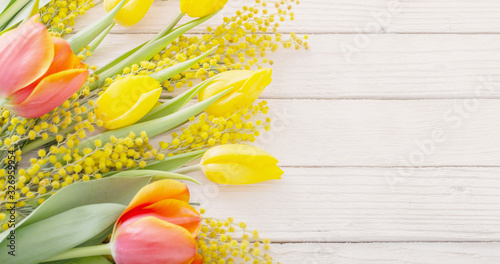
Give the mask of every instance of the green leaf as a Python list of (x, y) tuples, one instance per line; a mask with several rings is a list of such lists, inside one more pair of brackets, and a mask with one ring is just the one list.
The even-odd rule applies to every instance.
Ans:
[(108, 34), (110, 30), (114, 27), (115, 23), (113, 23), (110, 25), (100, 34), (88, 45), (90, 49), (89, 50), (90, 52), (94, 52)]
[(124, 68), (134, 64), (138, 64), (142, 61), (146, 61), (150, 60), (153, 56), (157, 54), (168, 45), (180, 36), (185, 33), (189, 30), (211, 18), (215, 13), (207, 16), (194, 20), (183, 25), (177, 28), (167, 35), (154, 42), (149, 42), (143, 46), (134, 53), (130, 55), (112, 67), (108, 69), (100, 74), (100, 81), (95, 83), (95, 85), (91, 85), (91, 89), (96, 87), (97, 84), (103, 84), (105, 79), (113, 76), (121, 72)]
[(171, 78), (178, 74), (179, 74), (187, 70), (195, 64), (213, 52), (217, 47), (214, 47), (211, 49), (199, 56), (190, 60), (184, 61), (186, 62), (179, 63), (170, 67), (155, 73), (151, 74), (151, 78), (152, 77), (157, 80), (157, 81), (162, 82)]
[(101, 256), (93, 256), (95, 257), (91, 257), (81, 258), (70, 262), (67, 264), (110, 264), (112, 263), (105, 258)]
[(145, 116), (137, 122), (140, 123), (155, 119), (172, 114), (176, 112), (180, 109), (211, 82), (212, 80), (211, 78), (195, 87), (176, 97), (169, 101), (155, 107)]
[(111, 178), (116, 177), (132, 177), (130, 178), (137, 177), (152, 176), (154, 181), (155, 180), (168, 179), (183, 180), (187, 180), (198, 184), (202, 184), (201, 183), (194, 179), (188, 176), (181, 174), (169, 172), (154, 170), (128, 170), (130, 171), (126, 171), (120, 172), (112, 176), (111, 177)]
[(181, 167), (203, 156), (207, 149), (202, 149), (204, 150), (199, 150), (186, 153), (180, 154), (165, 158), (164, 160), (152, 162), (147, 165), (144, 169), (147, 170), (155, 170), (168, 171), (172, 171)]
[(75, 247), (93, 237), (114, 224), (114, 223), (124, 210), (126, 206), (120, 204), (108, 203), (81, 206), (32, 224), (28, 225), (16, 230), (15, 237), (16, 247), (15, 258), (8, 254), (10, 249), (7, 246), (10, 241), (7, 239), (0, 243), (0, 263), (5, 264), (36, 264), (41, 262)]
[(117, 138), (125, 138), (132, 132), (139, 134), (144, 130), (150, 138), (154, 137), (170, 130), (180, 125), (185, 122), (191, 117), (198, 115), (200, 113), (231, 90), (233, 89), (230, 88), (206, 100), (185, 108), (173, 114), (160, 118), (126, 127), (115, 130), (107, 131), (89, 138), (79, 144), (78, 148), (82, 150), (87, 147), (94, 148), (94, 140), (101, 140), (102, 144), (109, 143), (111, 135)]
[(51, 0), (41, 0), (43, 1), (35, 0), (36, 1), (31, 0), (31, 2), (24, 6), (24, 8), (20, 11), (17, 14), (6, 26), (7, 28), (15, 26), (24, 21), (26, 21), (33, 16), (38, 13), (39, 8), (42, 7), (47, 4)]
[(104, 257), (102, 256), (94, 256), (92, 257), (88, 257), (76, 259), (60, 260), (57, 261), (43, 262), (43, 264), (111, 264), (111, 262)]
[[(35, 223), (76, 207), (85, 205), (101, 203), (115, 203), (124, 205), (128, 204), (139, 190), (150, 182), (151, 177), (137, 177), (135, 178), (110, 178), (74, 183), (60, 190), (41, 205), (31, 214), (26, 218), (15, 224), (17, 228)], [(0, 233), (0, 241), (7, 237), (9, 230)]]
[(2, 14), (10, 5), (16, 1), (17, 0), (4, 0), (6, 1), (1, 1), (0, 4), (0, 14)]
[(151, 43), (155, 41), (160, 39), (169, 33), (170, 33), (173, 28), (179, 21), (184, 15), (181, 11), (167, 26), (152, 39), (149, 41), (147, 41), (133, 49), (125, 53), (104, 66), (100, 68), (96, 71), (96, 74), (100, 74), (101, 72), (105, 71), (114, 66), (128, 57), (134, 53), (148, 43)]
[(109, 26), (112, 21), (116, 15), (123, 6), (128, 0), (121, 0), (113, 9), (102, 18), (94, 23), (89, 25), (79, 32), (67, 40), (71, 44), (71, 48), (74, 53), (77, 54), (86, 46), (98, 35)]
[(31, 0), (18, 0), (13, 3), (1, 14), (0, 15), (0, 29), (2, 29), (2, 30), (7, 27), (6, 25), (15, 17), (17, 13), (25, 7), (30, 1)]

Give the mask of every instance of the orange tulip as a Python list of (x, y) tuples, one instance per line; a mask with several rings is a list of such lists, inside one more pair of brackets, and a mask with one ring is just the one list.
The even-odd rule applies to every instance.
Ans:
[(28, 118), (38, 118), (60, 105), (78, 91), (87, 80), (89, 73), (85, 66), (72, 51), (68, 42), (60, 38), (52, 38), (44, 25), (35, 21), (37, 17), (34, 17), (21, 26), (0, 36), (0, 103), (17, 115)]
[(196, 252), (196, 238), (201, 228), (201, 215), (188, 203), (190, 196), (186, 185), (178, 181), (172, 180), (162, 180), (146, 186), (139, 191), (116, 223), (111, 242), (111, 250), (114, 260), (119, 264), (148, 264), (152, 263), (175, 264), (195, 264), (204, 262)]

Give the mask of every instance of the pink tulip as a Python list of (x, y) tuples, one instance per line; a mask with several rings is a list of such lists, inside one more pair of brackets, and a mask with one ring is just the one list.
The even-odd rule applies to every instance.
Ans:
[(34, 17), (19, 27), (0, 36), (0, 103), (17, 115), (28, 118), (38, 118), (49, 112), (60, 105), (78, 91), (87, 80), (89, 73), (85, 66), (72, 51), (68, 42), (60, 38), (52, 38), (45, 26), (35, 21), (38, 17)]
[(117, 264), (148, 264), (152, 263), (173, 264), (203, 264), (203, 259), (197, 253), (196, 239), (201, 227), (201, 217), (197, 211), (189, 205), (189, 192), (186, 185), (178, 181), (172, 180), (163, 180), (151, 184), (141, 189), (116, 223), (111, 242), (111, 249), (112, 255)]

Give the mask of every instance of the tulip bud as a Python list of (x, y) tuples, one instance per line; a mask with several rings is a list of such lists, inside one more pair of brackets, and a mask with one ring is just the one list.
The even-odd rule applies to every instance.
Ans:
[(275, 179), (280, 179), (283, 172), (277, 165), (278, 160), (263, 150), (254, 146), (238, 144), (231, 144), (227, 145), (222, 145), (214, 147), (208, 150), (204, 155), (201, 162), (201, 168), (209, 180), (221, 184), (231, 184), (235, 185), (252, 184)]
[(206, 16), (215, 12), (223, 8), (228, 1), (229, 0), (181, 0), (181, 12), (188, 15), (193, 18), (202, 17)]
[[(114, 21), (118, 24), (123, 26), (128, 27), (132, 26), (139, 22), (145, 16), (152, 4), (154, 0), (128, 0), (127, 2), (121, 9), (115, 17)], [(121, 0), (105, 0), (104, 5), (106, 12), (110, 12), (115, 6), (119, 4)]]
[(34, 21), (39, 17), (37, 15), (19, 27), (4, 34), (0, 38), (0, 98), (5, 107), (17, 115), (27, 118), (38, 118), (49, 112), (64, 102), (80, 89), (87, 80), (89, 74), (84, 65), (72, 51), (69, 43), (61, 38), (52, 38), (44, 25)]
[(134, 124), (147, 114), (153, 108), (160, 98), (162, 91), (160, 83), (150, 76), (128, 76), (123, 79), (118, 80), (112, 83), (100, 97), (97, 101), (96, 115), (104, 122), (103, 126), (107, 129), (116, 129)]
[(198, 97), (201, 101), (205, 100), (226, 89), (233, 87), (233, 88), (230, 92), (206, 109), (206, 113), (216, 116), (221, 117), (232, 114), (242, 108), (247, 107), (253, 103), (260, 95), (263, 91), (271, 82), (272, 70), (268, 68), (255, 71), (239, 70), (224, 72), (216, 76), (216, 78), (204, 89), (199, 93)]
[(111, 240), (111, 253), (117, 264), (147, 264), (151, 263), (192, 264), (199, 263), (199, 257), (196, 252), (196, 238), (201, 228), (201, 216), (194, 208), (189, 205), (189, 192), (186, 185), (174, 180), (162, 180), (146, 186), (140, 190), (117, 221)]

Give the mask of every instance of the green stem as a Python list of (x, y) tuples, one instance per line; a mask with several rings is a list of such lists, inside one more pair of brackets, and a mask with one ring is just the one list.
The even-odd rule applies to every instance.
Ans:
[(184, 16), (184, 13), (180, 12), (179, 12), (165, 28), (152, 39), (148, 42), (151, 43), (152, 43), (160, 39), (170, 33), (172, 30), (179, 22)]
[[(27, 153), (35, 149), (53, 141), (57, 139), (55, 138), (57, 137), (51, 136), (45, 139), (40, 139), (33, 141), (29, 143), (24, 147), (22, 149), (23, 153)], [(64, 134), (62, 135), (68, 134), (74, 131), (76, 124), (60, 131), (59, 134)]]
[(194, 165), (180, 168), (176, 170), (170, 172), (180, 174), (185, 174), (197, 171), (200, 171), (202, 168), (201, 164), (196, 164), (198, 165)]
[(108, 244), (106, 244), (95, 246), (83, 247), (79, 248), (75, 248), (61, 254), (55, 256), (45, 261), (46, 262), (61, 260), (78, 258), (94, 256), (111, 255), (111, 250), (109, 242)]

